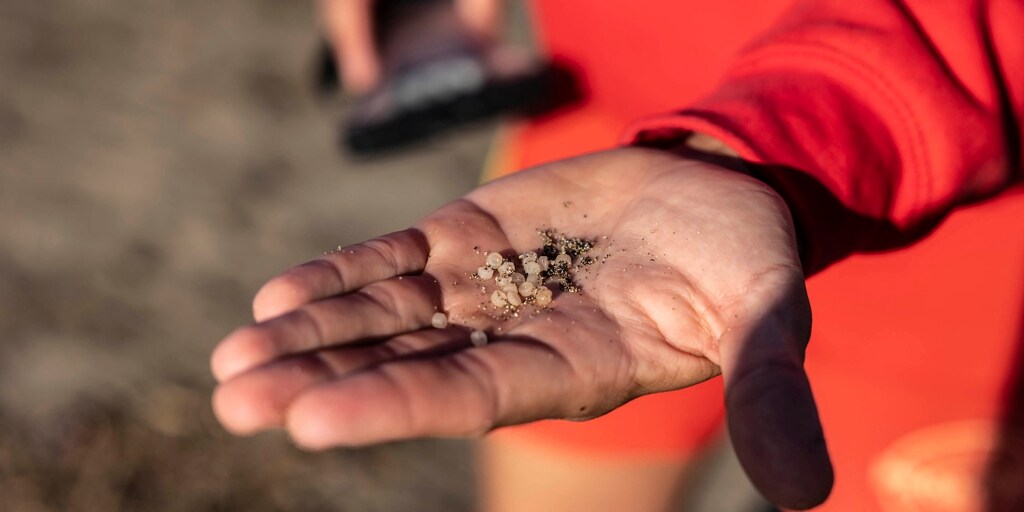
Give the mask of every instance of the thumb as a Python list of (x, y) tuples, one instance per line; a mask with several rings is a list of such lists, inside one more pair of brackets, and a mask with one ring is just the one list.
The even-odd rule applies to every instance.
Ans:
[(810, 335), (810, 309), (803, 283), (800, 279), (786, 287), (781, 296), (762, 312), (752, 315), (753, 321), (730, 330), (720, 342), (728, 429), (738, 457), (749, 478), (766, 498), (783, 508), (806, 509), (822, 503), (831, 492), (834, 476), (811, 388), (803, 366), (804, 351)]

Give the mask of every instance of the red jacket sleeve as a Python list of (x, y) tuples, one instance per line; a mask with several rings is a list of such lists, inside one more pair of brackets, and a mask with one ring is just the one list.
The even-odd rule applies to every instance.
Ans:
[(1024, 2), (1017, 0), (799, 0), (771, 31), (750, 45), (715, 92), (681, 112), (638, 121), (626, 136), (631, 142), (680, 137), (691, 130), (719, 138), (756, 167), (755, 173), (774, 186), (789, 203), (800, 232), (805, 268), (813, 272), (854, 251), (882, 247), (926, 230), (954, 206), (996, 193), (1021, 178), (1021, 120), (1024, 109)]

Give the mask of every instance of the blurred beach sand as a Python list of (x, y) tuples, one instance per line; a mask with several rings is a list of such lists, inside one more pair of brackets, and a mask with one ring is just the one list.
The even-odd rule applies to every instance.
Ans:
[(214, 421), (207, 401), (213, 385), (206, 360), (214, 342), (248, 319), (250, 296), (267, 277), (330, 249), (400, 228), (474, 186), (492, 128), (483, 124), (380, 162), (351, 163), (335, 146), (336, 123), (342, 104), (317, 100), (311, 82), (317, 36), (310, 3), (239, 0), (125, 3), (107, 0), (32, 2), (0, 1), (0, 315), (0, 510), (67, 510), (466, 510), (473, 479), (464, 442), (417, 442), (371, 449), (309, 454), (296, 451), (282, 434), (232, 439)]

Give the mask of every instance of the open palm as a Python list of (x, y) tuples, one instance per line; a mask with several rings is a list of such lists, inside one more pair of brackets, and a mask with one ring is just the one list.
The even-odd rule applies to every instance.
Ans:
[[(744, 467), (765, 494), (781, 505), (804, 508), (824, 500), (833, 478), (801, 358), (810, 332), (810, 314), (788, 209), (772, 189), (745, 175), (663, 152), (633, 148), (594, 154), (527, 170), (486, 185), (426, 217), (413, 228), (339, 250), (284, 273), (267, 283), (254, 299), (255, 324), (235, 330), (215, 350), (212, 365), (220, 384), (213, 400), (218, 416), (227, 428), (239, 434), (285, 426), (300, 445), (312, 448), (365, 444), (412, 437), (482, 434), (495, 427), (545, 418), (584, 419), (600, 415), (640, 395), (686, 387), (723, 373), (730, 431)], [(595, 240), (595, 263), (579, 274), (580, 293), (557, 293), (549, 308), (523, 307), (515, 317), (499, 316), (488, 300), (496, 285), (471, 278), (489, 250), (510, 254), (538, 249), (540, 229), (554, 229), (571, 236)], [(480, 348), (470, 344), (470, 329), (486, 330), (490, 343)], [(443, 330), (429, 327), (436, 311), (447, 312), (451, 325)]]

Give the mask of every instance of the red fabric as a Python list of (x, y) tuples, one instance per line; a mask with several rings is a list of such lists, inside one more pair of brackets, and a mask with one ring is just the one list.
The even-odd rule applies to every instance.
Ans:
[[(957, 210), (934, 232), (911, 248), (882, 254), (857, 255), (831, 267), (807, 281), (815, 320), (806, 363), (836, 471), (836, 485), (823, 511), (948, 512), (1021, 510), (1020, 493), (1014, 507), (981, 508), (981, 503), (991, 500), (984, 468), (1000, 443), (1015, 442), (1018, 455), (1024, 444), (997, 425), (1001, 418), (1024, 406), (1020, 392), (1024, 355), (1021, 351), (1024, 310), (1024, 231), (1024, 186), (983, 204)], [(1016, 487), (1024, 491), (1024, 474), (1015, 474)], [(1001, 446), (1005, 452), (1013, 453), (1012, 446)]]
[[(822, 510), (850, 511), (975, 510), (986, 498), (983, 465), (1015, 438), (997, 430), (1000, 417), (1021, 417), (1024, 316), (1024, 191), (1019, 185), (1021, 173), (1021, 119), (1024, 112), (1024, 3), (1012, 0), (711, 1), (551, 0), (534, 7), (545, 46), (553, 56), (581, 70), (586, 96), (580, 105), (547, 118), (527, 122), (513, 133), (515, 154), (507, 164), (519, 168), (615, 145), (623, 129), (626, 141), (652, 137), (682, 138), (690, 130), (712, 134), (758, 165), (754, 171), (785, 196), (800, 230), (805, 268), (817, 275), (807, 282), (816, 318), (807, 362), (837, 474), (836, 490)], [(720, 395), (683, 392), (646, 397), (650, 405), (612, 412), (612, 420), (569, 425), (546, 421), (511, 432), (589, 450), (630, 455), (660, 447), (684, 455), (703, 442), (720, 415)], [(846, 258), (855, 251), (898, 248), (897, 252)], [(672, 435), (647, 436), (645, 425), (655, 424)], [(681, 407), (684, 395), (700, 404)]]
[[(794, 211), (807, 245), (805, 267), (815, 271), (855, 250), (889, 245), (901, 234), (913, 235), (958, 204), (993, 193), (1021, 178), (1021, 119), (1024, 112), (1024, 3), (1010, 0), (926, 0), (902, 2), (890, 0), (801, 1), (771, 30), (746, 49), (716, 90), (680, 113), (639, 122), (627, 137), (646, 129), (672, 127), (701, 131), (722, 139), (748, 160), (786, 168), (767, 171)], [(808, 189), (806, 177), (824, 186), (849, 215), (821, 215), (820, 193)]]

